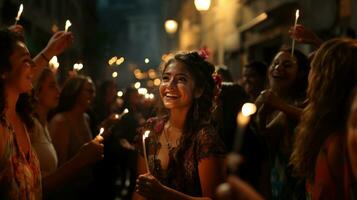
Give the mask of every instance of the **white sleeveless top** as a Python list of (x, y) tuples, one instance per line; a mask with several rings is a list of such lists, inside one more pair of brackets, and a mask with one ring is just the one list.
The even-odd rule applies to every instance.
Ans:
[(34, 130), (30, 135), (31, 143), (37, 154), (40, 162), (40, 165), (42, 176), (45, 177), (56, 170), (58, 165), (58, 161), (56, 151), (52, 143), (51, 137), (49, 133), (48, 128), (43, 126), (39, 121), (38, 119), (34, 118), (34, 123), (35, 125)]

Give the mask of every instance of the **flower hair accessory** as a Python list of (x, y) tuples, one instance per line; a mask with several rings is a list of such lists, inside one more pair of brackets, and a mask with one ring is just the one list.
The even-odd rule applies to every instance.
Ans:
[(207, 47), (202, 47), (199, 51), (198, 53), (200, 57), (204, 60), (205, 60), (209, 57), (209, 53)]

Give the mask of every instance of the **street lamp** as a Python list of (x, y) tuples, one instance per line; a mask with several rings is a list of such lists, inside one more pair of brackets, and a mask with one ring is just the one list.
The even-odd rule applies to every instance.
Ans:
[(167, 33), (172, 34), (176, 33), (178, 27), (178, 23), (174, 20), (166, 20), (165, 23), (165, 29)]
[(211, 0), (194, 0), (194, 2), (195, 6), (198, 11), (205, 11), (209, 10), (211, 2)]

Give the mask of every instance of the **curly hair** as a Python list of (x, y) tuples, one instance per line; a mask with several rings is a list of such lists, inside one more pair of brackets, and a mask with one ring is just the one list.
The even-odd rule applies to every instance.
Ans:
[[(10, 56), (14, 53), (16, 44), (19, 42), (23, 43), (23, 37), (19, 34), (6, 29), (4, 30), (0, 30), (0, 74), (1, 78), (0, 79), (0, 115), (1, 123), (5, 123), (4, 118), (5, 120), (5, 110), (7, 102), (6, 103), (5, 88), (5, 81), (3, 77), (5, 73), (10, 72), (12, 68), (10, 60)], [(33, 121), (31, 117), (32, 107), (31, 101), (30, 99), (30, 95), (26, 93), (22, 93), (19, 97), (16, 104), (16, 111), (24, 122), (27, 128), (31, 129), (33, 126)]]
[[(212, 77), (215, 68), (212, 64), (206, 61), (200, 56), (198, 52), (181, 52), (176, 54), (164, 64), (162, 69), (162, 73), (164, 73), (168, 65), (174, 62), (180, 62), (185, 65), (187, 70), (193, 78), (194, 83), (196, 88), (202, 90), (202, 95), (194, 100), (187, 114), (185, 121), (183, 132), (181, 139), (180, 144), (177, 150), (176, 159), (181, 158), (187, 149), (192, 143), (193, 136), (205, 126), (209, 125), (212, 121), (212, 111), (215, 83)], [(163, 113), (168, 114), (167, 110), (164, 109)]]
[(319, 152), (323, 144), (327, 137), (335, 133), (344, 133), (346, 129), (347, 114), (349, 109), (349, 97), (354, 87), (357, 83), (357, 42), (349, 39), (333, 39), (324, 43), (317, 52), (311, 64), (311, 71), (309, 75), (309, 84), (307, 93), (308, 99), (308, 104), (303, 113), (301, 122), (298, 127), (293, 152), (291, 158), (291, 162), (297, 175), (310, 179), (314, 178), (316, 160)]

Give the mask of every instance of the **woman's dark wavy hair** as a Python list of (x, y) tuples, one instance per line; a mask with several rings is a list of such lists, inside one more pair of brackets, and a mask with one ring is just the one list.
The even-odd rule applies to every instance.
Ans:
[(84, 84), (87, 80), (91, 80), (90, 78), (86, 76), (79, 75), (69, 79), (65, 82), (61, 92), (58, 106), (55, 110), (53, 114), (50, 116), (53, 116), (58, 113), (65, 112), (71, 110), (75, 105), (78, 97), (84, 85)]
[[(16, 33), (6, 29), (7, 30), (0, 30), (0, 77), (6, 73), (11, 71), (12, 67), (10, 61), (10, 56), (14, 53), (15, 47), (18, 42), (24, 42), (22, 35)], [(22, 93), (19, 97), (16, 104), (16, 111), (24, 122), (29, 130), (33, 127), (33, 121), (31, 117), (32, 106), (30, 99), (30, 95), (26, 93)], [(1, 77), (0, 80), (0, 115), (1, 123), (5, 125), (5, 110), (7, 102), (6, 103), (5, 88), (5, 80)]]
[(298, 128), (291, 160), (295, 173), (300, 176), (313, 180), (315, 173), (315, 165), (318, 154), (323, 144), (328, 137), (334, 133), (345, 134), (347, 118), (349, 111), (349, 99), (350, 95), (357, 83), (357, 41), (348, 39), (333, 39), (324, 43), (317, 52), (311, 64), (311, 71), (309, 77), (310, 82), (307, 93), (308, 101), (308, 105), (304, 110)]
[[(177, 150), (175, 158), (180, 159), (191, 144), (195, 134), (196, 134), (204, 127), (208, 125), (212, 122), (212, 111), (215, 83), (212, 77), (215, 68), (212, 64), (206, 61), (196, 52), (182, 52), (176, 54), (164, 64), (162, 69), (162, 73), (164, 73), (168, 65), (174, 62), (180, 62), (185, 65), (187, 70), (193, 78), (194, 84), (196, 88), (193, 89), (198, 89), (202, 90), (202, 95), (194, 100), (187, 114), (183, 131), (183, 136), (182, 134), (180, 145)], [(160, 115), (168, 114), (167, 110), (163, 109)]]
[[(308, 76), (310, 68), (310, 64), (308, 59), (306, 55), (296, 48), (294, 51), (294, 57), (295, 57), (297, 61), (298, 71), (298, 75), (292, 87), (294, 96), (292, 97), (295, 99), (301, 99), (301, 100), (305, 99), (307, 86), (308, 86)], [(286, 52), (291, 54), (291, 48), (283, 48), (277, 53), (282, 52)], [(273, 60), (272, 62), (269, 67), (273, 64)]]

